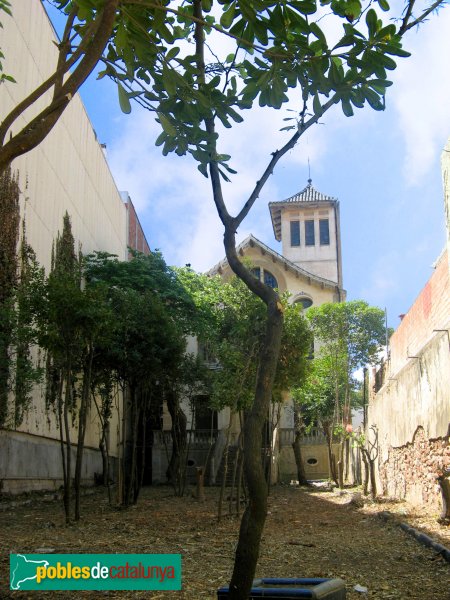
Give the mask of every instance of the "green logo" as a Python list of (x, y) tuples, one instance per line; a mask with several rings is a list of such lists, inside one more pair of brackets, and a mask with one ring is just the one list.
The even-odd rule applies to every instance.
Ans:
[(10, 589), (15, 590), (181, 590), (181, 554), (10, 554)]

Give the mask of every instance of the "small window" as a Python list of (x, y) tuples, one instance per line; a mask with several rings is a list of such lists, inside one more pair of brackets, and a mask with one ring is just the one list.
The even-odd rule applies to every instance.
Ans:
[(327, 219), (320, 219), (319, 221), (320, 239), (320, 245), (329, 245), (330, 243), (329, 228), (329, 220)]
[(270, 272), (260, 268), (259, 266), (255, 268), (251, 269), (251, 273), (258, 279), (261, 281), (264, 281), (265, 284), (273, 289), (278, 288), (278, 283), (274, 275)]
[(298, 303), (302, 304), (304, 310), (312, 306), (313, 302), (310, 298), (304, 297), (296, 299), (294, 303)]
[(276, 279), (273, 274), (268, 271), (264, 270), (264, 283), (268, 286), (274, 289), (278, 287), (278, 283)]
[(313, 465), (317, 465), (318, 462), (316, 458), (310, 457), (312, 458), (308, 458), (306, 462), (308, 463), (306, 464)]
[(296, 247), (300, 246), (300, 222), (298, 221), (290, 221), (290, 231), (291, 247)]
[(315, 244), (314, 220), (306, 220), (305, 223), (305, 245), (308, 246), (314, 246)]

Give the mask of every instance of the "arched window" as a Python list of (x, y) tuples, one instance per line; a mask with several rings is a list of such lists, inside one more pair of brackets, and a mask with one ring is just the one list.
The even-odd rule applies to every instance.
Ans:
[(270, 287), (273, 288), (278, 288), (278, 283), (274, 275), (268, 271), (264, 270), (264, 283)]
[(261, 269), (258, 267), (256, 268), (251, 269), (251, 273), (258, 279), (260, 280), (261, 276)]
[(305, 297), (300, 297), (295, 300), (295, 303), (300, 303), (303, 307), (304, 310), (312, 306), (313, 302), (311, 298)]
[(272, 288), (278, 288), (278, 284), (277, 280), (273, 274), (269, 271), (268, 271), (259, 267), (251, 269), (251, 273), (258, 279), (261, 281), (264, 281), (265, 284)]

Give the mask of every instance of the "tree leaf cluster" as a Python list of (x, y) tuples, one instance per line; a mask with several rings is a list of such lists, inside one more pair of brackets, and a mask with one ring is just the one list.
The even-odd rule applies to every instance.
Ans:
[[(228, 406), (237, 411), (247, 409), (253, 400), (259, 357), (264, 342), (266, 321), (266, 307), (262, 300), (253, 294), (240, 279), (234, 276), (225, 281), (219, 276), (211, 277), (196, 274), (190, 269), (180, 270), (181, 279), (192, 294), (203, 323), (199, 329), (200, 347), (207, 347), (210, 357), (214, 357), (218, 369), (211, 373), (211, 400), (214, 408), (221, 409)], [(284, 305), (285, 317), (281, 350), (273, 394), (274, 401), (281, 401), (284, 392), (295, 383), (300, 383), (306, 374), (309, 350), (312, 338), (300, 305), (289, 304), (287, 294), (282, 300)]]
[[(373, 3), (356, 0), (292, 0), (281, 3), (250, 0), (212, 0), (202, 4), (203, 13), (198, 11), (195, 0), (190, 0), (175, 8), (170, 3), (156, 4), (143, 1), (121, 3), (114, 30), (103, 59), (105, 67), (98, 77), (108, 76), (117, 82), (120, 106), (124, 112), (130, 113), (133, 100), (153, 112), (162, 129), (155, 143), (161, 147), (164, 155), (173, 152), (179, 155), (190, 153), (198, 163), (199, 170), (206, 176), (208, 161), (215, 160), (225, 181), (235, 172), (228, 164), (230, 157), (214, 151), (217, 133), (204, 124), (212, 118), (226, 128), (243, 121), (243, 112), (256, 104), (279, 109), (290, 100), (289, 90), (297, 90), (297, 116), (284, 130), (302, 128), (309, 117), (319, 117), (334, 104), (340, 104), (345, 115), (349, 116), (367, 103), (375, 110), (383, 110), (386, 90), (391, 84), (386, 73), (396, 68), (396, 59), (410, 55), (402, 48), (401, 37), (395, 24), (383, 22)], [(324, 18), (340, 22), (342, 35), (336, 44), (330, 46), (325, 28), (322, 24), (325, 9), (331, 12)], [(95, 16), (94, 1), (80, 4), (85, 23), (79, 30), (81, 36)], [(205, 57), (192, 48), (199, 36), (205, 39), (209, 51)], [(225, 35), (233, 45), (233, 51), (225, 55), (220, 42)], [(377, 4), (381, 12), (389, 10), (388, 0), (380, 0)]]
[(307, 316), (314, 335), (316, 346), (316, 353), (306, 380), (303, 384), (293, 390), (294, 401), (299, 402), (309, 422), (318, 421), (347, 425), (351, 408), (361, 404), (360, 383), (354, 376), (355, 371), (368, 364), (377, 364), (386, 334), (384, 319), (384, 311), (376, 307), (369, 306), (365, 301), (357, 300), (342, 303), (327, 303), (308, 309)]

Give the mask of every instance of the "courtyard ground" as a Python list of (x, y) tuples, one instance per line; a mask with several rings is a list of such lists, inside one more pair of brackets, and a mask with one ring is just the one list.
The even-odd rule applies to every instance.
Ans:
[[(49, 496), (12, 502), (0, 501), (0, 598), (21, 600), (26, 598), (81, 599), (91, 600), (99, 598), (124, 599), (199, 600), (216, 598), (216, 590), (229, 582), (239, 524), (238, 518), (226, 517), (217, 523), (218, 488), (206, 488), (206, 500), (200, 503), (193, 497), (176, 498), (169, 487), (150, 487), (144, 489), (137, 506), (125, 511), (108, 506), (103, 490), (98, 488), (83, 500), (83, 517), (79, 524), (65, 526), (61, 501)], [(321, 491), (313, 491), (287, 486), (278, 486), (271, 490), (268, 516), (262, 544), (257, 576), (272, 577), (340, 577), (346, 582), (348, 600), (364, 599), (383, 600), (450, 600), (450, 565), (433, 551), (424, 547), (398, 527), (397, 519), (423, 530), (445, 546), (450, 547), (450, 528), (436, 524), (436, 515), (428, 515), (403, 503), (364, 504), (363, 508), (349, 502), (352, 495)], [(181, 553), (183, 562), (183, 589), (179, 592), (33, 592), (9, 591), (9, 553), (33, 553), (42, 548), (53, 549), (55, 553)], [(380, 518), (381, 511), (390, 511), (395, 518)], [(367, 594), (354, 591), (356, 584), (368, 589)]]

